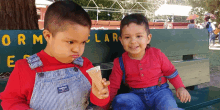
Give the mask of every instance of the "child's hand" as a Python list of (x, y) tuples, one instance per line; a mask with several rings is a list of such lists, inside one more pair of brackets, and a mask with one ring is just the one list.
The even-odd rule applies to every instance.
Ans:
[(103, 89), (99, 91), (95, 84), (92, 82), (92, 92), (96, 97), (100, 99), (104, 99), (108, 97), (109, 96), (109, 92), (108, 87), (110, 85), (110, 81), (106, 81), (106, 79), (104, 78), (102, 79)]
[(184, 87), (181, 87), (177, 89), (176, 95), (180, 100), (183, 104), (185, 101), (185, 104), (188, 100), (190, 102), (191, 101), (191, 97), (189, 93)]

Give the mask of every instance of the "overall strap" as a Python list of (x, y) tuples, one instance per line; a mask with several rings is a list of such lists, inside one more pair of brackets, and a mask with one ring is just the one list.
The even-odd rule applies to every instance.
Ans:
[(38, 67), (44, 66), (43, 65), (42, 61), (41, 61), (39, 56), (36, 55), (38, 54), (34, 54), (34, 55), (29, 56), (31, 57), (26, 58), (29, 65), (29, 66), (32, 70)]
[(123, 70), (123, 75), (122, 79), (125, 84), (125, 71), (123, 62), (122, 57), (123, 56), (119, 57), (119, 61), (122, 72)]

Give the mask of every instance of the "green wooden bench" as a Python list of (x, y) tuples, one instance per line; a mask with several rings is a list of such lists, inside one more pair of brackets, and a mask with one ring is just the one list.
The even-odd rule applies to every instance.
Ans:
[[(181, 77), (184, 84), (189, 91), (192, 97), (191, 102), (181, 103), (177, 98), (175, 94), (174, 95), (179, 107), (183, 108), (187, 110), (197, 109), (206, 110), (214, 110), (219, 108), (220, 102), (220, 93), (220, 89), (215, 87), (208, 87), (200, 89), (197, 88), (197, 85), (207, 82), (210, 82), (209, 64), (208, 53), (208, 35), (207, 30), (203, 29), (202, 30), (192, 29), (173, 29), (169, 30), (165, 29), (152, 29), (151, 33), (153, 36), (150, 44), (153, 47), (159, 48), (163, 52), (164, 52), (169, 59), (174, 65), (178, 71)], [(103, 77), (108, 78), (111, 73), (111, 70), (113, 66), (113, 62), (114, 58), (121, 56), (124, 51), (119, 41), (113, 41), (113, 37), (116, 32), (118, 36), (120, 31), (116, 30), (95, 30), (90, 33), (93, 34), (97, 34), (97, 37), (100, 42), (96, 42), (96, 37), (90, 38), (90, 42), (86, 46), (84, 56), (88, 58), (92, 61), (94, 65), (100, 65), (101, 67)], [(107, 33), (110, 42), (105, 42), (105, 37)], [(175, 92), (174, 87), (168, 82), (174, 94)]]
[[(197, 110), (195, 109), (204, 110), (217, 110), (220, 106), (220, 89), (215, 87), (210, 87), (199, 89), (198, 90), (197, 85), (210, 81), (209, 65), (208, 52), (208, 34), (206, 29), (201, 30), (193, 29), (152, 29), (151, 32), (153, 36), (152, 38), (151, 45), (153, 47), (160, 48), (162, 52), (164, 52), (169, 59), (175, 66), (177, 68), (185, 86), (186, 86), (190, 93), (192, 97), (191, 102), (186, 103), (182, 103), (175, 97), (179, 107), (184, 108), (187, 110)], [(95, 65), (101, 65), (102, 76), (108, 79), (109, 75), (111, 74), (111, 70), (113, 66), (113, 60), (118, 57), (121, 56), (124, 51), (122, 46), (118, 39), (119, 35), (119, 30), (92, 30), (90, 34), (89, 40), (85, 47), (85, 51), (83, 55), (88, 58)], [(17, 40), (13, 40), (11, 44), (11, 49), (7, 47), (0, 48), (4, 55), (10, 55), (16, 54), (16, 57), (14, 59), (22, 58), (25, 53), (30, 55), (39, 51), (45, 47), (45, 39), (43, 44), (41, 45), (38, 43), (34, 45), (30, 43), (34, 40), (30, 37), (26, 37), (26, 46), (16, 46)], [(0, 34), (10, 33), (8, 34), (15, 39), (18, 37), (10, 34), (17, 33), (21, 33), (31, 34), (27, 36), (33, 36), (31, 32), (27, 32), (22, 29), (22, 32), (18, 31), (3, 31)], [(0, 91), (3, 91), (7, 82), (7, 80), (0, 79)], [(38, 36), (43, 33), (41, 31), (36, 31), (30, 30)], [(173, 91), (175, 93), (174, 89), (171, 84), (170, 87)], [(16, 49), (22, 51), (12, 51)], [(7, 68), (6, 67), (7, 71), (12, 69)], [(3, 58), (2, 53), (0, 57)], [(2, 68), (0, 72), (2, 72)]]

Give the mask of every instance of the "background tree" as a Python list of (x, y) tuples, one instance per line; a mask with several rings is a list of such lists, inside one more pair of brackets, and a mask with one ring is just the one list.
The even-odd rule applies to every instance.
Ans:
[[(122, 13), (112, 13), (112, 12), (104, 12), (104, 11), (101, 11), (98, 13), (98, 18), (99, 20), (118, 20), (121, 19), (122, 16)], [(112, 4), (114, 3), (114, 1), (110, 1), (110, 0), (94, 0), (96, 4), (98, 5), (98, 7), (100, 7), (100, 9), (104, 9), (104, 8), (110, 8)], [(96, 5), (92, 1), (89, 3), (89, 0), (71, 0), (78, 4), (84, 7), (87, 7), (87, 5), (88, 5), (88, 7), (96, 7)], [(90, 17), (92, 20), (96, 20), (97, 19), (97, 11), (88, 11), (88, 13), (90, 15)], [(112, 8), (121, 9), (120, 6), (116, 2)], [(88, 3), (90, 4), (88, 5)], [(96, 8), (94, 8), (95, 10)]]
[[(164, 0), (118, 0), (118, 1), (120, 4), (125, 10), (125, 11), (123, 14), (121, 7), (116, 2), (113, 7), (112, 4), (116, 1), (112, 0), (94, 0), (98, 7), (101, 7), (98, 9), (108, 10), (110, 10), (105, 8), (115, 8), (111, 10), (114, 11), (122, 11), (120, 12), (112, 12), (100, 11), (100, 13), (98, 13), (98, 20), (121, 20), (124, 13), (124, 15), (134, 13), (138, 13), (142, 12), (143, 16), (145, 14), (149, 21), (153, 21), (153, 19), (166, 19), (166, 16), (155, 16), (154, 13), (161, 5), (165, 3)], [(88, 13), (93, 21), (97, 19), (97, 15), (96, 6), (93, 2), (89, 0), (71, 0), (82, 6), (85, 8), (88, 5), (88, 7), (92, 7), (95, 9), (92, 11), (88, 11)], [(168, 1), (167, 4), (188, 5), (189, 4), (188, 0), (166, 0)], [(175, 15), (175, 21), (178, 22), (186, 22), (186, 17), (176, 17)], [(65, 0), (54, 0), (57, 1), (67, 1)], [(146, 9), (146, 13), (143, 12)], [(168, 17), (171, 18), (171, 16)], [(90, 1), (90, 3), (88, 2)], [(89, 3), (89, 5), (87, 4)], [(140, 6), (141, 5), (143, 6)]]
[(193, 8), (191, 12), (192, 14), (196, 14), (200, 16), (197, 20), (197, 21), (201, 23), (204, 22), (204, 14), (208, 12), (209, 13), (211, 13), (215, 15), (216, 16), (216, 20), (212, 20), (212, 21), (216, 21), (218, 25), (220, 22), (220, 18), (219, 20), (220, 14), (219, 12), (220, 8), (220, 0), (191, 0), (189, 1), (190, 3)]
[[(144, 11), (143, 6), (147, 11), (146, 13), (142, 13), (143, 15), (147, 15), (147, 17), (150, 21), (152, 20), (154, 16), (153, 14), (155, 10), (159, 7), (162, 0), (156, 0), (152, 1), (155, 3), (151, 3), (153, 2), (149, 0), (118, 0), (118, 3), (115, 3), (112, 7), (112, 4), (116, 1), (112, 0), (94, 0), (100, 9), (110, 10), (106, 8), (113, 8), (115, 9), (110, 9), (113, 11), (122, 11), (120, 12), (112, 12), (100, 11), (100, 13), (98, 13), (98, 19), (101, 20), (121, 20), (124, 13), (124, 15), (132, 13), (140, 12), (140, 10)], [(90, 4), (89, 2), (90, 0), (71, 0), (84, 7), (92, 7), (94, 7), (96, 10), (95, 6), (96, 7), (94, 3), (91, 1)], [(88, 13), (93, 21), (97, 19), (97, 13), (95, 10), (93, 11), (88, 11)], [(125, 10), (123, 14), (123, 12), (121, 8), (118, 4), (119, 3)], [(143, 7), (142, 7), (138, 4), (135, 3), (139, 2)], [(65, 0), (54, 0), (57, 1), (67, 1)], [(132, 8), (131, 12), (129, 9), (131, 9)], [(89, 4), (88, 6), (88, 2)]]
[(39, 29), (38, 25), (37, 10), (36, 12), (35, 0), (0, 0), (0, 29), (3, 30), (16, 30), (21, 29), (19, 30), (32, 29)]

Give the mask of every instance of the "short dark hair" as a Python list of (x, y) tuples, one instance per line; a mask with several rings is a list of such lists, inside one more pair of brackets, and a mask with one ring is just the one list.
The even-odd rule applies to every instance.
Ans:
[(63, 31), (67, 28), (66, 27), (65, 23), (84, 25), (82, 26), (88, 26), (88, 28), (91, 28), (91, 20), (87, 12), (79, 5), (72, 1), (58, 1), (56, 2), (55, 2), (48, 7), (47, 10), (45, 14), (44, 25), (44, 29), (45, 29), (49, 30), (54, 36), (57, 32), (62, 31)]
[(145, 26), (147, 33), (148, 36), (150, 33), (150, 31), (148, 21), (146, 17), (140, 14), (132, 14), (125, 16), (122, 20), (120, 26), (120, 35), (122, 32), (123, 27), (130, 24), (131, 23), (135, 23), (139, 25), (143, 25), (142, 24)]
[[(130, 24), (131, 23), (135, 23), (139, 25), (144, 25), (148, 36), (150, 33), (150, 31), (148, 21), (146, 17), (140, 14), (132, 14), (125, 16), (122, 20), (120, 26), (120, 35), (121, 37), (123, 27)], [(148, 44), (147, 47), (148, 49), (150, 46), (150, 44)]]
[(194, 23), (194, 20), (190, 20), (190, 23)]
[(210, 16), (206, 16), (208, 17), (205, 17), (205, 21), (208, 21), (210, 18)]

